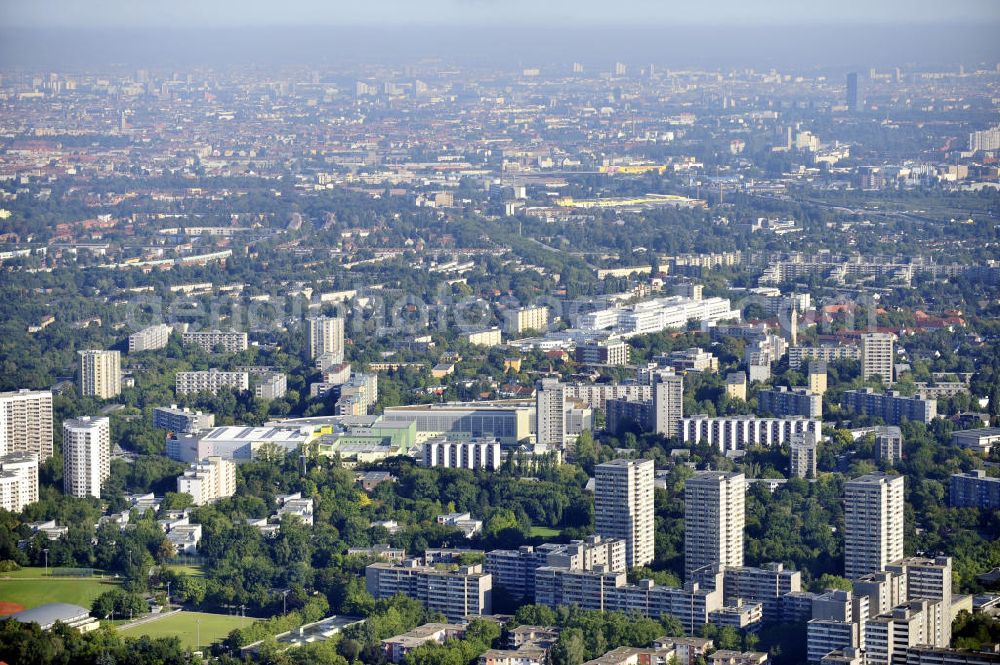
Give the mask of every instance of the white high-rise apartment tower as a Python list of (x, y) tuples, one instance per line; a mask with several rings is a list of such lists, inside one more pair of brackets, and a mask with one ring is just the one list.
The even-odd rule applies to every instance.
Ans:
[(653, 390), (654, 412), (654, 426), (657, 433), (670, 437), (678, 436), (678, 424), (683, 416), (683, 403), (684, 391), (683, 376), (669, 374), (661, 372), (654, 376)]
[(76, 497), (100, 497), (103, 482), (110, 476), (110, 421), (108, 417), (94, 418), (84, 417), (64, 421), (63, 426), (64, 493)]
[(330, 353), (334, 356), (332, 362), (337, 363), (342, 362), (344, 351), (344, 319), (337, 317), (317, 317), (306, 319), (307, 343), (307, 350), (310, 358), (314, 359), (323, 354)]
[(862, 335), (862, 378), (866, 381), (878, 375), (884, 385), (890, 385), (893, 381), (894, 357), (894, 335), (887, 333), (867, 333)]
[(603, 538), (619, 538), (626, 542), (626, 564), (631, 568), (645, 565), (654, 559), (654, 462), (650, 460), (632, 459), (618, 459), (597, 466), (595, 470), (595, 521), (597, 533)]
[(38, 501), (38, 465), (39, 459), (36, 453), (22, 452), (0, 455), (0, 508), (12, 512), (21, 512), (25, 506)]
[(78, 352), (80, 356), (79, 386), (82, 395), (107, 399), (113, 398), (121, 394), (121, 373), (120, 352), (116, 350), (84, 350)]
[(52, 393), (48, 391), (19, 390), (19, 391), (0, 393), (0, 456), (20, 452), (35, 453), (41, 462), (53, 455), (53, 438)]
[(541, 380), (536, 387), (536, 443), (561, 448), (565, 445), (566, 431), (565, 415), (566, 407), (566, 391), (564, 385), (554, 378), (547, 378)]
[(718, 471), (703, 471), (688, 479), (685, 485), (685, 579), (691, 579), (692, 573), (703, 567), (718, 563), (724, 566), (738, 567), (743, 565), (743, 549), (745, 518), (745, 501), (746, 483), (744, 474)]
[(904, 477), (879, 474), (869, 474), (850, 481), (845, 485), (845, 576), (852, 580), (864, 575), (883, 571), (888, 564), (902, 558), (904, 554)]

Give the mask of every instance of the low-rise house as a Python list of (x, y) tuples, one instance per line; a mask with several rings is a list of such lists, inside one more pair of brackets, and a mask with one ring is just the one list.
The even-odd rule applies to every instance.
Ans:
[(465, 625), (442, 623), (426, 623), (410, 631), (382, 640), (381, 644), (383, 652), (389, 661), (393, 663), (399, 663), (411, 652), (418, 647), (429, 642), (442, 644), (449, 639), (461, 639), (465, 633)]

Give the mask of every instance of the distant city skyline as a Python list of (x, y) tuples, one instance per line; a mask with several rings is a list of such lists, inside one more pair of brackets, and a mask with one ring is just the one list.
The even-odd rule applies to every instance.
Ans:
[(946, 4), (931, 0), (888, 0), (873, 3), (862, 0), (843, 0), (839, 2), (805, 3), (792, 0), (745, 1), (739, 0), (710, 0), (696, 4), (639, 0), (611, 3), (588, 0), (549, 0), (541, 3), (524, 0), (378, 0), (368, 3), (351, 3), (340, 1), (300, 0), (278, 3), (262, 0), (177, 0), (166, 3), (140, 2), (133, 0), (36, 0), (29, 3), (9, 3), (0, 14), (0, 26), (95, 28), (118, 27), (206, 27), (329, 26), (356, 25), (379, 26), (420, 25), (526, 25), (551, 27), (625, 25), (718, 25), (723, 26), (858, 23), (929, 24), (963, 22), (1000, 21), (1000, 4), (989, 0), (955, 0)]

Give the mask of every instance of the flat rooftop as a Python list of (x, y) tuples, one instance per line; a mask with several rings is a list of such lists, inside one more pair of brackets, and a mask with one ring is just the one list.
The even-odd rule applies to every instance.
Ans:
[(312, 436), (312, 432), (306, 432), (301, 429), (292, 427), (260, 427), (226, 426), (212, 429), (209, 433), (199, 438), (211, 441), (226, 440), (273, 441), (282, 441), (305, 440)]

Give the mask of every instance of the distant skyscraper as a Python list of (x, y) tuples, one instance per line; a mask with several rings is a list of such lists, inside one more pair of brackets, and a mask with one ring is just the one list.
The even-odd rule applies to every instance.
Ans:
[(685, 578), (690, 580), (694, 572), (703, 567), (718, 563), (724, 566), (743, 566), (743, 535), (745, 523), (745, 476), (741, 473), (731, 473), (716, 471), (703, 471), (688, 479), (685, 486)]
[(790, 442), (790, 477), (810, 479), (816, 478), (817, 441), (814, 432), (801, 432), (792, 434)]
[(113, 398), (121, 394), (121, 373), (120, 352), (116, 350), (84, 350), (78, 352), (80, 356), (79, 386), (82, 395), (107, 399)]
[(683, 417), (683, 399), (684, 393), (683, 376), (659, 373), (654, 377), (653, 390), (654, 412), (654, 424), (656, 432), (669, 437), (678, 436), (678, 423)]
[(307, 336), (307, 351), (310, 358), (314, 359), (323, 354), (328, 353), (334, 354), (333, 362), (342, 362), (344, 350), (344, 319), (337, 317), (306, 318)]
[(20, 452), (35, 453), (42, 462), (53, 455), (53, 438), (52, 393), (48, 391), (40, 391), (20, 390), (20, 391), (0, 393), (0, 456)]
[(560, 448), (564, 447), (566, 435), (565, 413), (566, 409), (565, 388), (556, 378), (547, 378), (541, 380), (536, 387), (536, 443)]
[(862, 335), (862, 378), (866, 381), (878, 375), (884, 385), (890, 385), (893, 381), (893, 367), (894, 363), (893, 342), (894, 336), (889, 333), (867, 333)]
[(845, 576), (853, 580), (863, 575), (883, 571), (886, 565), (903, 558), (904, 524), (904, 477), (879, 474), (869, 474), (848, 482), (845, 487)]
[(64, 494), (77, 497), (100, 497), (103, 482), (110, 476), (110, 422), (108, 417), (97, 418), (84, 417), (63, 421), (63, 463)]
[(857, 73), (853, 72), (847, 75), (846, 90), (846, 97), (847, 107), (849, 111), (854, 112), (858, 110), (858, 77)]
[(598, 465), (595, 470), (595, 521), (597, 533), (603, 538), (620, 538), (626, 542), (626, 563), (630, 568), (644, 565), (654, 560), (654, 462), (650, 460), (631, 460), (620, 459)]

